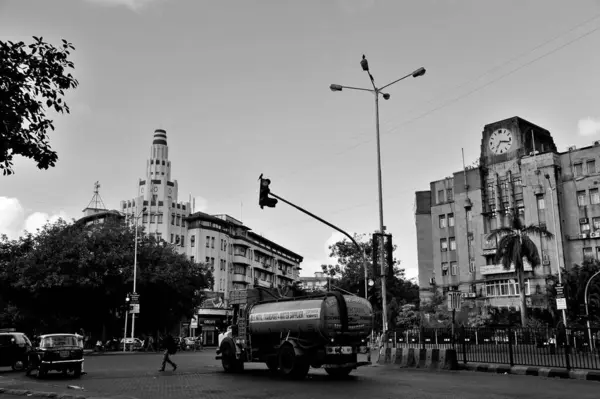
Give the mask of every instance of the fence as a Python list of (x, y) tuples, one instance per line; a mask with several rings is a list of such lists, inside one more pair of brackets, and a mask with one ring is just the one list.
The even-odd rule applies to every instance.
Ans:
[(466, 364), (470, 362), (549, 367), (557, 367), (569, 369), (589, 369), (600, 370), (600, 329), (559, 329), (547, 328), (541, 329), (510, 327), (498, 328), (477, 328), (459, 327), (454, 331), (450, 328), (423, 328), (419, 329), (391, 331), (387, 342), (392, 342), (394, 347), (434, 348), (445, 349), (451, 348), (456, 349), (459, 361)]

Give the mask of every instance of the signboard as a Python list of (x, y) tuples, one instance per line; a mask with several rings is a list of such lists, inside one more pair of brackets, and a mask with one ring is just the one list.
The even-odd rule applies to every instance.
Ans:
[(198, 326), (198, 319), (196, 317), (192, 317), (190, 325), (190, 328), (197, 328)]
[(560, 310), (566, 310), (567, 308), (566, 298), (556, 298), (557, 309)]
[(130, 296), (130, 303), (133, 304), (138, 304), (139, 302), (139, 294), (137, 293), (131, 293)]
[(556, 292), (556, 297), (559, 298), (564, 298), (564, 287), (562, 284), (558, 284), (555, 286)]
[(287, 311), (273, 312), (269, 312), (251, 313), (249, 318), (250, 322), (258, 323), (261, 322), (270, 322), (282, 320), (283, 321), (305, 320), (312, 319), (319, 319), (321, 310), (321, 308), (315, 308), (311, 309), (306, 309)]
[(448, 310), (451, 311), (456, 310), (460, 310), (462, 302), (462, 293), (458, 291), (451, 291), (449, 292), (448, 293)]
[(133, 314), (139, 314), (140, 312), (140, 307), (139, 303), (132, 303), (130, 306), (130, 313)]
[[(505, 269), (502, 264), (497, 264), (495, 265), (490, 265), (480, 266), (480, 273), (483, 275), (495, 274), (508, 273), (515, 272), (514, 264), (511, 264), (511, 269)], [(533, 271), (531, 264), (525, 261), (523, 267), (524, 271)]]
[(227, 316), (229, 310), (225, 309), (214, 309), (200, 308), (197, 313), (198, 315), (205, 316)]

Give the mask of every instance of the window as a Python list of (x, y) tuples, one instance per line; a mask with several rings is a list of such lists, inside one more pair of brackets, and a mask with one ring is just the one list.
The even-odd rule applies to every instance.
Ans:
[(186, 226), (185, 219), (184, 221), (184, 217), (182, 214), (181, 221), (181, 226), (184, 227)]
[(594, 188), (589, 190), (590, 200), (590, 204), (594, 205), (596, 204), (600, 204), (600, 196), (598, 188)]
[(174, 225), (175, 223), (175, 214), (170, 215), (172, 216), (171, 219), (171, 225)]
[(452, 201), (453, 199), (453, 190), (451, 189), (447, 189), (446, 192), (446, 197), (447, 201)]
[(180, 226), (181, 217), (182, 216), (178, 215), (176, 217), (176, 226)]
[(215, 258), (213, 257), (211, 257), (210, 260), (210, 264), (214, 267), (215, 262)]
[(211, 237), (211, 248), (213, 248), (214, 250), (215, 246), (215, 238), (213, 237)]
[(151, 214), (150, 217), (150, 223), (156, 223), (156, 216), (155, 214)]
[(206, 248), (209, 248), (210, 246), (210, 237), (208, 236), (206, 236)]
[(181, 235), (181, 245), (183, 248), (185, 240), (185, 239), (184, 235)]
[(466, 211), (466, 217), (468, 221), (471, 221), (472, 219), (472, 212), (471, 208), (468, 208)]
[(542, 210), (545, 209), (545, 200), (543, 195), (537, 195), (537, 202), (538, 210)]
[(192, 235), (190, 238), (190, 245), (191, 247), (195, 247), (195, 235)]
[(585, 190), (580, 190), (582, 191), (577, 191), (577, 200), (578, 206), (584, 206), (587, 204), (586, 201), (586, 194)]
[(576, 177), (583, 176), (583, 163), (578, 163), (573, 165), (574, 167), (574, 176)]
[(225, 239), (224, 244), (224, 251), (228, 250), (227, 249), (227, 242)]
[(174, 239), (174, 234), (172, 233), (170, 237), (170, 243), (173, 243)]
[(521, 200), (516, 200), (516, 206), (518, 215), (523, 216), (524, 214), (524, 200), (520, 199)]
[(586, 163), (586, 167), (587, 173), (588, 175), (595, 174), (596, 172), (595, 160), (588, 160)]
[(156, 236), (157, 241), (160, 241), (158, 242), (162, 241), (162, 233), (158, 232), (157, 231)]
[(448, 226), (450, 227), (454, 227), (455, 223), (454, 218), (454, 214), (450, 213), (452, 214), (448, 214)]
[(592, 219), (593, 225), (594, 230), (599, 230), (600, 228), (600, 217), (595, 217)]
[(205, 260), (206, 265), (209, 265), (210, 263), (210, 258), (208, 257), (206, 257)]
[(448, 250), (448, 246), (447, 239), (445, 238), (441, 239), (440, 238), (441, 251), (443, 251), (443, 252)]
[(195, 263), (195, 258), (196, 257), (192, 256), (190, 258), (191, 263)]
[(584, 224), (580, 224), (580, 232), (583, 234), (588, 234), (590, 231), (590, 224), (588, 223), (582, 223)]
[(156, 205), (157, 199), (157, 195), (152, 195), (151, 203), (152, 201), (151, 205)]
[(475, 271), (475, 260), (470, 260), (469, 263), (469, 271), (470, 273), (474, 273)]
[(458, 273), (458, 269), (457, 262), (453, 261), (454, 262), (450, 262), (451, 275), (454, 276), (456, 276)]
[(162, 224), (163, 222), (163, 214), (158, 214), (157, 217), (157, 222), (158, 224)]
[(446, 216), (444, 215), (440, 215), (439, 218), (439, 227), (442, 229), (446, 227)]
[[(519, 285), (515, 280), (510, 280), (506, 279), (504, 280), (487, 281), (485, 284), (486, 294), (488, 297), (507, 296), (516, 296), (520, 294)], [(525, 280), (525, 294), (530, 296), (530, 287), (529, 280)]]
[(453, 237), (452, 236), (449, 240), (450, 244), (450, 249), (451, 251), (455, 251), (456, 249), (456, 239)]
[(142, 219), (144, 224), (148, 222), (148, 214), (143, 214), (143, 219)]
[(447, 276), (448, 274), (448, 263), (446, 262), (442, 262), (441, 266), (442, 272), (442, 276)]
[(437, 195), (437, 202), (440, 203), (445, 201), (444, 194), (444, 190), (438, 190)]
[(593, 248), (591, 247), (584, 247), (583, 250), (583, 256), (584, 260), (589, 259), (593, 259), (594, 257)]

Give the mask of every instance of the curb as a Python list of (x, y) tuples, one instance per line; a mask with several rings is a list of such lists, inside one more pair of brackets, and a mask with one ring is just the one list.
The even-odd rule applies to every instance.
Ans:
[(10, 389), (0, 388), (0, 398), (2, 394), (21, 396), (34, 397), (50, 398), (63, 399), (86, 399), (91, 398), (87, 396), (79, 395), (64, 394), (53, 392), (35, 391), (24, 389)]
[(503, 364), (470, 363), (458, 365), (460, 370), (483, 372), (502, 374), (526, 375), (550, 378), (573, 379), (579, 380), (596, 381), (600, 382), (600, 371), (592, 370), (569, 370), (561, 368), (554, 368), (531, 366), (512, 366)]

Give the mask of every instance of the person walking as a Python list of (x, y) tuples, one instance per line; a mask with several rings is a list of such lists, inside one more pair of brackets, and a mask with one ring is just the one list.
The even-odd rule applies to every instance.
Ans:
[(166, 363), (169, 363), (173, 367), (173, 371), (177, 370), (177, 365), (170, 359), (170, 355), (174, 355), (177, 351), (177, 347), (178, 347), (177, 343), (171, 334), (167, 334), (164, 338), (163, 343), (165, 350), (162, 363), (162, 367), (158, 370), (162, 372), (165, 370)]

